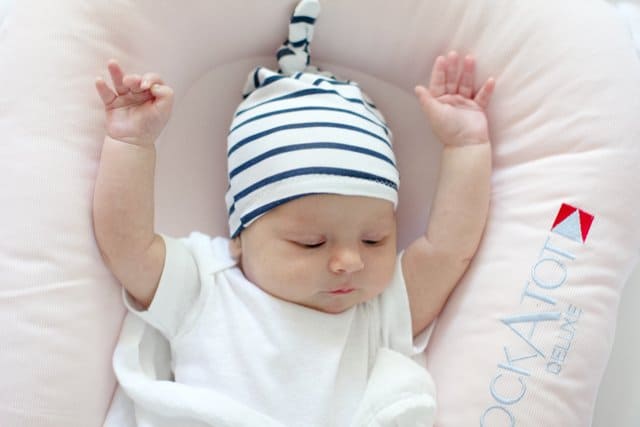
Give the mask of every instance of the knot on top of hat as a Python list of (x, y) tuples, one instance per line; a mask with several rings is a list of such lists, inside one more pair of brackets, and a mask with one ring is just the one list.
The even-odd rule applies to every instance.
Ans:
[(318, 0), (301, 0), (295, 8), (290, 20), (289, 27), (288, 38), (278, 50), (276, 54), (280, 68), (279, 72), (285, 75), (291, 75), (297, 72), (308, 72), (307, 67), (310, 66), (310, 57), (309, 46), (312, 40), (316, 19), (320, 11), (320, 5)]
[[(319, 0), (301, 0), (296, 7), (290, 19), (288, 37), (277, 51), (276, 55), (280, 69), (276, 73), (263, 67), (257, 67), (249, 76), (243, 90), (243, 98), (247, 97), (257, 89), (271, 82), (279, 77), (285, 77), (308, 73), (340, 81), (333, 73), (322, 70), (311, 64), (310, 55), (310, 46), (313, 36), (315, 23), (320, 11), (320, 5)], [(347, 79), (344, 83), (352, 83)]]

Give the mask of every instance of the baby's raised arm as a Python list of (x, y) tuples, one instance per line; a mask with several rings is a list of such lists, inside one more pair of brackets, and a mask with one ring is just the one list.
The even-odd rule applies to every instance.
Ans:
[(102, 78), (96, 79), (96, 88), (105, 106), (106, 124), (106, 134), (101, 155), (94, 193), (93, 208), (93, 219), (95, 236), (103, 258), (117, 279), (140, 304), (147, 308), (155, 294), (164, 264), (165, 248), (163, 239), (154, 232), (154, 175), (156, 154), (154, 143), (168, 120), (172, 108), (173, 90), (163, 83), (158, 75), (151, 73), (143, 75), (124, 75), (118, 63), (112, 60), (108, 65), (115, 91), (110, 88)]
[(440, 312), (450, 294), (466, 270), (479, 245), (487, 217), (490, 197), (491, 151), (487, 120), (485, 112), (496, 84), (490, 77), (477, 91), (474, 87), (475, 61), (470, 55), (461, 60), (456, 52), (451, 52), (445, 57), (440, 55), (434, 63), (429, 88), (416, 87), (416, 93), (434, 132), (443, 145), (437, 189), (431, 210), (426, 233), (408, 247), (403, 257), (402, 266), (410, 302), (414, 335), (420, 333)]

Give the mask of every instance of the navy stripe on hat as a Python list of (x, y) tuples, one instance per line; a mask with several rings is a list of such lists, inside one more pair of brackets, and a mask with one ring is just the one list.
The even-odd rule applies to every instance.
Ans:
[(240, 173), (252, 166), (275, 155), (301, 150), (318, 149), (334, 149), (354, 152), (368, 155), (386, 162), (395, 167), (394, 161), (382, 153), (357, 146), (345, 144), (329, 142), (313, 142), (315, 143), (294, 144), (272, 149), (249, 160), (240, 165), (229, 172), (229, 178), (230, 180)]
[(239, 141), (230, 147), (227, 153), (227, 156), (231, 156), (236, 150), (253, 141), (258, 140), (273, 133), (296, 129), (311, 128), (334, 128), (348, 130), (365, 134), (384, 143), (388, 146), (391, 146), (388, 140), (374, 133), (362, 128), (348, 124), (329, 122), (304, 122), (302, 123), (295, 123), (278, 126), (268, 129), (247, 137)]
[(283, 172), (267, 177), (244, 189), (237, 193), (234, 197), (235, 202), (239, 201), (254, 192), (267, 185), (286, 179), (302, 175), (330, 175), (348, 177), (369, 180), (377, 183), (382, 184), (397, 190), (397, 183), (383, 177), (367, 173), (363, 171), (328, 167), (308, 167), (304, 168), (295, 169)]
[(389, 128), (377, 120), (372, 120), (371, 118), (348, 109), (322, 106), (302, 106), (304, 107), (289, 108), (276, 110), (266, 113), (251, 117), (251, 118), (234, 126), (228, 133), (231, 133), (243, 126), (254, 121), (269, 117), (278, 114), (284, 114), (293, 112), (310, 111), (314, 110), (321, 111), (331, 111), (354, 115), (375, 125), (380, 127), (389, 136)]
[(286, 94), (279, 97), (267, 100), (244, 109), (239, 110), (234, 114), (237, 116), (244, 114), (248, 111), (262, 106), (265, 104), (278, 101), (286, 100), (294, 98), (315, 95), (324, 95), (326, 94), (339, 96), (346, 101), (374, 108), (374, 105), (367, 102), (361, 98), (347, 98), (336, 90), (330, 90), (317, 87), (304, 89), (296, 92)]

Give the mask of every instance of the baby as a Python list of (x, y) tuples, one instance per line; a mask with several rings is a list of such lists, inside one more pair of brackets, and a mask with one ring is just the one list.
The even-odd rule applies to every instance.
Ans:
[[(106, 110), (106, 132), (94, 194), (94, 227), (98, 245), (109, 268), (127, 291), (125, 301), (130, 310), (158, 329), (171, 343), (175, 382), (216, 390), (276, 422), (296, 426), (352, 426), (383, 350), (403, 356), (395, 359), (415, 366), (425, 347), (431, 325), (474, 256), (484, 229), (490, 197), (491, 152), (486, 112), (495, 84), (490, 78), (480, 88), (474, 87), (474, 58), (451, 52), (435, 59), (428, 88), (418, 85), (415, 90), (419, 103), (443, 147), (438, 185), (426, 231), (398, 256), (395, 213), (399, 180), (388, 128), (382, 116), (355, 83), (340, 81), (307, 65), (307, 55), (318, 3), (303, 0), (291, 19), (289, 39), (279, 52), (280, 72), (259, 68), (250, 75), (244, 101), (237, 109), (228, 138), (228, 206), (230, 239), (194, 233), (184, 240), (156, 234), (154, 227), (154, 188), (155, 141), (170, 117), (174, 92), (156, 73), (126, 75), (115, 60), (107, 63), (114, 89), (99, 77), (95, 84)], [(427, 370), (421, 368), (416, 381), (430, 382)], [(405, 425), (427, 425), (425, 419)]]

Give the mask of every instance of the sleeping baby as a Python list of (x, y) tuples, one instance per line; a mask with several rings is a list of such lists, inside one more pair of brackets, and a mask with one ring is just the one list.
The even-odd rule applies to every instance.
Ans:
[(438, 185), (425, 233), (398, 255), (396, 243), (396, 210), (400, 180), (389, 128), (378, 110), (356, 83), (343, 80), (309, 65), (309, 45), (319, 8), (316, 0), (302, 0), (291, 18), (288, 41), (278, 50), (279, 71), (260, 67), (250, 73), (242, 101), (233, 117), (228, 136), (228, 188), (226, 196), (230, 239), (195, 233), (180, 240), (154, 232), (154, 143), (170, 117), (174, 92), (156, 73), (126, 74), (114, 59), (107, 64), (113, 87), (99, 77), (95, 85), (105, 107), (106, 131), (95, 189), (93, 218), (96, 240), (106, 263), (125, 290), (125, 302), (130, 311), (161, 332), (170, 344), (174, 381), (194, 389), (216, 391), (246, 410), (247, 425), (318, 426), (392, 425), (431, 426), (435, 411), (435, 390), (422, 358), (434, 320), (474, 256), (484, 229), (490, 197), (491, 152), (486, 112), (495, 84), (491, 78), (478, 88), (474, 86), (474, 58), (452, 52), (436, 58), (428, 87), (416, 86), (417, 99), (443, 147)]

